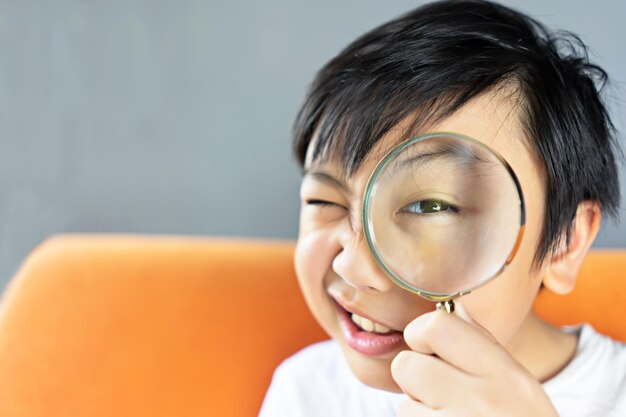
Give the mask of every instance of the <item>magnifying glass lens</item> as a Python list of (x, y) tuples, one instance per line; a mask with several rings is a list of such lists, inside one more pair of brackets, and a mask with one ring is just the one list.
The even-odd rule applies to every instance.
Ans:
[(461, 135), (437, 133), (416, 137), (400, 145), (386, 156), (374, 170), (366, 188), (363, 205), (363, 219), (367, 242), (379, 266), (396, 282), (407, 289), (437, 299), (453, 297), (470, 291), (498, 275), (508, 264), (517, 250), (524, 226), (524, 204), (519, 184), (511, 168), (497, 153), (478, 141)]

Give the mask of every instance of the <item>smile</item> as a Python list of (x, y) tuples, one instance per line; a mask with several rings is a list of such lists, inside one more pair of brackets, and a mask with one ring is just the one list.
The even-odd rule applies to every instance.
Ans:
[(355, 313), (350, 312), (337, 303), (336, 305), (339, 315), (339, 324), (347, 344), (351, 348), (357, 352), (366, 356), (382, 356), (401, 349), (404, 341), (402, 332), (394, 330)]
[(351, 317), (352, 322), (354, 323), (361, 329), (368, 332), (374, 332), (380, 334), (387, 334), (393, 332), (391, 329), (381, 324), (375, 322), (364, 317), (358, 315), (352, 312)]

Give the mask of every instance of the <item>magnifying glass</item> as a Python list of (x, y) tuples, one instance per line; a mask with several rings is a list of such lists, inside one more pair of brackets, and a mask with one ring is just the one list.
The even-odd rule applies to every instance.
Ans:
[(374, 168), (365, 188), (362, 207), (362, 221), (366, 242), (377, 264), (388, 277), (403, 288), (436, 303), (438, 309), (454, 312), (454, 299), (467, 294), (501, 274), (511, 262), (519, 248), (525, 227), (525, 205), (520, 184), (510, 165), (495, 151), (475, 139), (455, 133), (435, 132), (411, 138), (389, 151)]

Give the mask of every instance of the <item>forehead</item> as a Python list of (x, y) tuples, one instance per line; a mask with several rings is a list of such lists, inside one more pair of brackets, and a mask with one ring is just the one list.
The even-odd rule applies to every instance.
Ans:
[(532, 155), (527, 138), (525, 138), (520, 116), (519, 101), (512, 95), (498, 91), (485, 93), (471, 100), (453, 114), (436, 123), (423, 127), (418, 131), (411, 131), (415, 115), (411, 115), (403, 120), (383, 136), (369, 152), (354, 176), (347, 178), (338, 152), (313, 161), (311, 153), (313, 146), (309, 145), (304, 164), (305, 172), (325, 172), (343, 180), (347, 183), (361, 182), (368, 177), (377, 163), (386, 153), (408, 137), (423, 133), (438, 131), (459, 133), (471, 137), (496, 151), (509, 163), (518, 176), (525, 177), (526, 182), (536, 183), (542, 176), (542, 168)]

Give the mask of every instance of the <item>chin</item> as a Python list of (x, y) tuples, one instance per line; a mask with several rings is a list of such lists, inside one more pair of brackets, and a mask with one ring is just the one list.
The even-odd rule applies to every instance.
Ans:
[(392, 378), (391, 371), (391, 362), (393, 358), (370, 358), (353, 351), (349, 346), (342, 346), (344, 352), (344, 356), (350, 368), (359, 381), (364, 384), (381, 390), (398, 393), (403, 392)]

